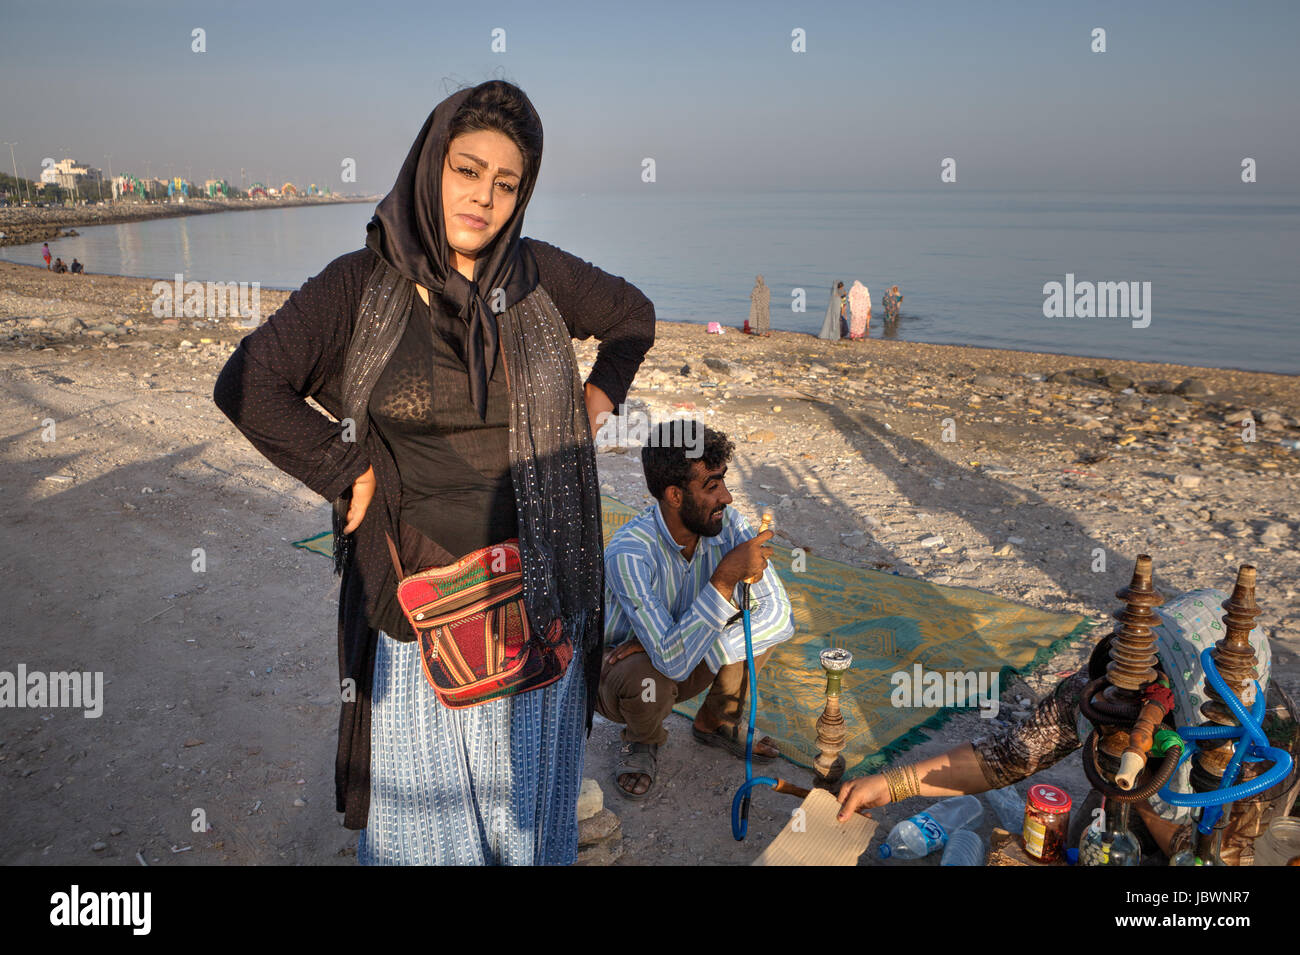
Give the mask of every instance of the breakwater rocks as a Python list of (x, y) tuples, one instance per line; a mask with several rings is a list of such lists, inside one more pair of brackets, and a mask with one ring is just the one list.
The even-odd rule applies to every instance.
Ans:
[(70, 207), (14, 207), (0, 208), (0, 246), (52, 241), (62, 236), (76, 234), (75, 229), (69, 231), (69, 227), (102, 225), (223, 212), (260, 210), (298, 206), (377, 201), (377, 197), (302, 197), (277, 200), (210, 199), (192, 198), (182, 203), (163, 201), (122, 201), (115, 203), (88, 204)]

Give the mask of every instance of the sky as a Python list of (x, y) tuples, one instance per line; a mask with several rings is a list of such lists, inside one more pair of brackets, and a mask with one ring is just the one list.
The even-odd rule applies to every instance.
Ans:
[[(685, 193), (925, 189), (939, 184), (942, 160), (954, 159), (957, 184), (979, 189), (1053, 191), (1225, 191), (1240, 187), (1243, 158), (1256, 160), (1256, 191), (1300, 192), (1300, 72), (1293, 44), (1300, 31), (1300, 5), (1284, 2), (1011, 3), (1007, 2), (837, 2), (434, 3), (123, 0), (42, 4), (0, 0), (0, 141), (11, 142), (24, 175), (36, 179), (43, 159), (70, 156), (106, 171), (230, 180), (327, 185), (335, 191), (384, 194), (430, 110), (455, 88), (502, 77), (521, 86), (544, 121), (545, 143), (539, 192), (618, 192), (642, 188), (643, 159), (652, 158), (658, 187)], [(355, 160), (356, 183), (341, 181), (346, 159)], [(493, 30), (504, 31), (505, 52), (492, 51)], [(1096, 28), (1105, 30), (1105, 52), (1093, 52)], [(804, 31), (806, 52), (793, 51), (795, 30)], [(205, 51), (193, 51), (195, 29), (202, 29)], [(9, 147), (0, 146), (5, 171), (11, 171)]]

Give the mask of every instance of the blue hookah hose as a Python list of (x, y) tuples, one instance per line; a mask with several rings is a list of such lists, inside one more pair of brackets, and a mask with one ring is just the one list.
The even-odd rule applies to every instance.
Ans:
[(753, 650), (750, 614), (750, 586), (745, 582), (741, 590), (743, 624), (748, 674), (749, 712), (745, 762), (746, 779), (733, 798), (731, 817), (732, 834), (736, 841), (743, 841), (746, 836), (752, 788), (759, 785), (776, 786), (779, 780), (771, 777), (753, 777), (752, 757), (757, 709), (757, 684)]
[[(1235, 739), (1235, 752), (1225, 771), (1221, 787), (1209, 792), (1188, 794), (1173, 792), (1170, 788), (1173, 778), (1158, 794), (1159, 798), (1171, 805), (1183, 807), (1200, 807), (1205, 809), (1197, 828), (1202, 834), (1209, 834), (1222, 815), (1224, 805), (1262, 792), (1284, 779), (1290, 773), (1293, 763), (1290, 753), (1280, 748), (1271, 746), (1262, 728), (1262, 720), (1266, 709), (1264, 692), (1257, 680), (1255, 700), (1249, 713), (1220, 674), (1213, 658), (1212, 648), (1206, 648), (1199, 657), (1208, 683), (1214, 688), (1239, 722), (1239, 726), (1186, 726), (1177, 728), (1183, 740)], [(1234, 785), (1244, 762), (1266, 761), (1273, 761), (1274, 766), (1259, 777), (1247, 783)], [(1186, 747), (1175, 771), (1192, 755), (1194, 745)]]

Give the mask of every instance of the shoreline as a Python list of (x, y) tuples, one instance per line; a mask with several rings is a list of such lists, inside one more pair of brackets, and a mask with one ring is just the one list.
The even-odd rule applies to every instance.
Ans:
[(312, 205), (348, 204), (374, 201), (374, 197), (355, 197), (343, 198), (314, 196), (271, 200), (190, 198), (183, 203), (165, 202), (120, 201), (114, 204), (48, 208), (18, 207), (0, 208), (0, 247), (22, 245), (50, 241), (77, 233), (64, 231), (71, 229), (228, 212), (287, 208)]
[[(729, 348), (738, 343), (760, 348), (762, 342), (787, 341), (803, 342), (811, 349), (835, 348), (889, 351), (893, 349), (924, 353), (929, 349), (938, 349), (937, 355), (962, 358), (972, 365), (984, 364), (982, 359), (1006, 361), (1017, 355), (1022, 362), (1036, 359), (1045, 362), (1052, 372), (1082, 367), (1093, 362), (1118, 370), (1133, 377), (1148, 372), (1148, 377), (1158, 377), (1155, 372), (1187, 378), (1203, 378), (1209, 375), (1243, 375), (1275, 378), (1289, 387), (1295, 386), (1300, 395), (1300, 373), (1290, 374), (1224, 366), (1204, 366), (1001, 348), (993, 346), (933, 343), (902, 339), (869, 338), (859, 343), (844, 339), (828, 341), (819, 339), (815, 332), (773, 330), (769, 339), (745, 335), (735, 326), (723, 324), (727, 334), (705, 336), (704, 341), (716, 341), (720, 347)], [(136, 283), (152, 297), (151, 287), (156, 282), (173, 282), (173, 277), (144, 277), (88, 272), (79, 277), (70, 275), (58, 276), (38, 266), (0, 259), (0, 291), (7, 291), (11, 279), (22, 274), (8, 270), (26, 270), (34, 282), (42, 276), (72, 280), (96, 279), (119, 283)], [(270, 297), (272, 304), (262, 309), (264, 317), (272, 314), (295, 289), (261, 288), (262, 297)], [(656, 319), (657, 327), (702, 330), (707, 323)], [(836, 358), (848, 358), (852, 352), (847, 353)], [(144, 316), (153, 319), (147, 309)]]

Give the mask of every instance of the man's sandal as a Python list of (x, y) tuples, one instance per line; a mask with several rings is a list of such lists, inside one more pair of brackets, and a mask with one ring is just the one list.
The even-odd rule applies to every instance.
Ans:
[[(657, 758), (658, 744), (651, 744), (634, 742), (624, 744), (613, 776), (614, 788), (626, 798), (632, 800), (643, 800), (654, 791), (657, 772)], [(650, 784), (644, 792), (638, 793), (629, 791), (619, 781), (620, 777), (627, 775), (644, 775), (650, 777)]]
[[(740, 759), (745, 759), (746, 734), (741, 734), (739, 724), (733, 724), (729, 727), (720, 726), (711, 732), (707, 733), (693, 726), (692, 731), (694, 737), (697, 741), (706, 745), (723, 748)], [(757, 750), (757, 745), (765, 741), (775, 748), (775, 742), (769, 737), (765, 736), (755, 740), (755, 750), (752, 755), (752, 762), (763, 763), (774, 761), (778, 756), (761, 753)]]

